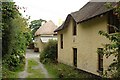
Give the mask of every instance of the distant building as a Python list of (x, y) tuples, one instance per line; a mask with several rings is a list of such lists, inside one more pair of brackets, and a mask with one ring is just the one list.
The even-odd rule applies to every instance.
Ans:
[[(57, 32), (58, 40), (58, 62), (60, 62), (68, 65), (73, 66), (77, 68), (85, 71), (91, 73), (98, 75), (101, 75), (103, 71), (105, 71), (111, 63), (112, 62), (114, 57), (112, 56), (111, 56), (108, 58), (97, 53), (97, 50), (102, 50), (103, 46), (101, 45), (104, 44), (111, 42), (108, 39), (98, 34), (99, 31), (101, 30), (106, 31), (110, 34), (115, 33), (115, 28), (108, 25), (113, 25), (117, 27), (120, 26), (120, 22), (119, 21), (116, 17), (116, 15), (113, 15), (113, 9), (110, 9), (106, 8), (105, 4), (107, 4), (104, 2), (89, 2), (78, 11), (72, 13), (68, 15), (64, 23), (54, 31)], [(112, 3), (112, 5), (115, 5), (117, 3)]]
[(35, 40), (34, 44), (35, 48), (39, 48), (39, 52), (41, 52), (44, 48), (45, 43), (47, 43), (50, 39), (57, 40), (57, 37), (55, 32), (54, 31), (57, 27), (51, 20), (47, 22), (42, 25), (35, 33)]

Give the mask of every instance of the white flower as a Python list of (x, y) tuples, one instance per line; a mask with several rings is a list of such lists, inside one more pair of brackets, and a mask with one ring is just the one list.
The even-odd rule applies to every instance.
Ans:
[(19, 58), (19, 55), (17, 55), (17, 58)]

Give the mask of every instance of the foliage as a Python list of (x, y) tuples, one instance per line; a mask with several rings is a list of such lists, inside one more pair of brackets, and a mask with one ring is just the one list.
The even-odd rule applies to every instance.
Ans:
[[(115, 59), (113, 59), (113, 63), (109, 66), (108, 70), (105, 71), (105, 76), (108, 77), (109, 76), (109, 72), (111, 76), (114, 77), (120, 77), (120, 31), (120, 26), (118, 27), (117, 27), (113, 25), (109, 25), (112, 26), (117, 30), (115, 31), (119, 31), (119, 32), (117, 32), (113, 34), (108, 34), (108, 33), (103, 31), (99, 31), (99, 34), (104, 36), (111, 41), (110, 44), (104, 44), (103, 53), (106, 57), (107, 58), (112, 55), (115, 56)], [(118, 2), (116, 6), (112, 6), (111, 4), (107, 4), (107, 5), (109, 8), (113, 8), (113, 14), (117, 16), (120, 21), (120, 2)]]
[[(18, 67), (16, 67), (18, 68), (14, 71), (9, 70), (8, 66), (9, 67), (8, 65), (4, 63), (2, 66), (2, 76), (3, 80), (5, 79), (3, 78), (18, 78), (18, 73), (24, 70), (24, 66), (23, 68), (24, 65), (23, 64)], [(22, 65), (23, 65), (23, 66), (22, 67)]]
[[(118, 75), (120, 74), (116, 75), (114, 74), (118, 74), (114, 72), (116, 72), (117, 69), (117, 72), (119, 68), (118, 64), (119, 60), (119, 58), (118, 58), (120, 53), (118, 53), (120, 49), (119, 46), (120, 48), (120, 33), (109, 34), (105, 32), (101, 31), (99, 31), (99, 35), (100, 34), (104, 36), (110, 40), (111, 42), (110, 44), (106, 44), (102, 45), (104, 46), (102, 54), (103, 53), (107, 59), (108, 58), (111, 56), (111, 55), (116, 57), (113, 59), (113, 63), (110, 65), (109, 66), (108, 70), (105, 72), (106, 76), (105, 74), (106, 77), (109, 76), (108, 73), (111, 73), (111, 76), (116, 77), (120, 77)], [(100, 53), (99, 51), (98, 53)]]
[(32, 33), (30, 29), (28, 27), (26, 31), (24, 34), (24, 35), (26, 39), (26, 45), (28, 45), (32, 43)]
[(40, 19), (39, 20), (35, 20), (31, 21), (30, 26), (31, 31), (32, 29), (32, 33), (33, 37), (32, 35), (33, 39), (34, 39), (34, 35), (37, 30), (42, 24), (42, 22), (46, 22), (46, 20)]
[(57, 60), (57, 41), (55, 40), (49, 40), (49, 41), (45, 46), (44, 50), (41, 52), (40, 57), (40, 61), (44, 63), (47, 62), (51, 62), (49, 61), (56, 62)]
[[(18, 75), (18, 71), (14, 72), (13, 71), (9, 71), (7, 68), (3, 67), (2, 72), (2, 76), (3, 80), (5, 78), (18, 78), (17, 73)], [(1, 80), (2, 80), (2, 79), (1, 78)]]
[(34, 29), (39, 28), (42, 24), (43, 20), (45, 23), (46, 21), (42, 19), (38, 19), (40, 20), (35, 20), (31, 21), (30, 28), (30, 29)]
[(14, 2), (3, 2), (2, 5), (2, 53), (3, 65), (8, 65), (5, 67), (9, 69), (7, 70), (15, 70), (19, 67), (20, 67), (24, 66), (25, 60), (25, 53), (26, 47), (29, 43), (31, 40), (31, 33), (29, 28), (28, 27), (27, 19), (23, 18), (21, 14), (19, 12), (17, 8), (17, 7)]

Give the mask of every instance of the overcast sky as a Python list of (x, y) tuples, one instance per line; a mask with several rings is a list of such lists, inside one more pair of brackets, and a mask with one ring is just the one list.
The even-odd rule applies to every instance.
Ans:
[(52, 20), (56, 25), (60, 25), (59, 21), (60, 23), (60, 21), (64, 21), (66, 17), (69, 13), (74, 12), (78, 10), (88, 2), (90, 0), (14, 0), (14, 2), (21, 7), (25, 7), (26, 8), (26, 12), (24, 14), (23, 11), (21, 11), (24, 16), (26, 15), (31, 16), (31, 19), (30, 20), (44, 19), (48, 21), (48, 20)]

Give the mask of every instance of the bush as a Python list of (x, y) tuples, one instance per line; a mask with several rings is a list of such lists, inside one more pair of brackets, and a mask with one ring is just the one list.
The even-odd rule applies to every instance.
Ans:
[(57, 41), (55, 40), (49, 40), (49, 41), (45, 46), (44, 50), (41, 52), (40, 56), (40, 60), (42, 63), (51, 62), (57, 62)]
[(4, 66), (5, 64), (6, 66), (6, 68), (12, 71), (16, 71), (17, 69), (22, 68), (20, 69), (24, 68), (25, 61), (25, 57), (23, 53), (23, 56), (21, 53), (19, 54), (8, 55), (4, 57), (5, 59), (4, 58), (2, 62)]

